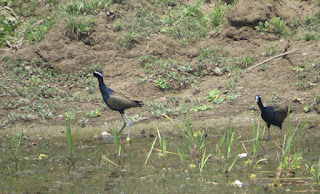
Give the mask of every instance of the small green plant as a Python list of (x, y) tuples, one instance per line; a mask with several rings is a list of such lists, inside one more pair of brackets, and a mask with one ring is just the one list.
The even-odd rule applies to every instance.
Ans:
[(120, 37), (119, 40), (120, 44), (126, 49), (128, 50), (132, 49), (135, 45), (137, 42), (138, 44), (139, 36), (139, 35), (134, 33), (130, 33), (130, 32)]
[(209, 24), (213, 26), (214, 27), (222, 25), (224, 21), (224, 17), (227, 12), (228, 12), (231, 7), (229, 6), (222, 6), (220, 2), (217, 2), (213, 8), (213, 12), (207, 16), (209, 21)]
[(279, 17), (271, 19), (271, 21), (270, 21), (274, 30), (275, 30), (275, 32), (281, 35), (286, 36), (289, 34), (285, 27), (286, 26), (286, 22), (282, 19)]
[(94, 23), (94, 19), (93, 18), (81, 17), (72, 17), (67, 21), (66, 32), (66, 33), (71, 39), (78, 40), (82, 39), (89, 36), (93, 28)]
[(42, 22), (37, 20), (32, 20), (28, 22), (28, 27), (25, 33), (24, 34), (24, 40), (29, 43), (33, 43), (42, 40), (44, 36), (49, 30), (51, 26), (55, 23), (55, 20), (53, 18), (47, 17), (49, 18), (45, 18)]
[(120, 146), (119, 141), (118, 132), (116, 128), (113, 129), (114, 137), (114, 141), (116, 152), (116, 153), (118, 160), (118, 164), (120, 167), (121, 163), (121, 159), (120, 161), (121, 157), (121, 144)]
[(231, 102), (235, 101), (235, 100), (242, 95), (239, 94), (231, 94), (227, 95), (226, 99)]
[(305, 107), (304, 105), (303, 111), (306, 113), (310, 112), (310, 107), (311, 106), (307, 105)]
[(70, 124), (70, 120), (74, 118), (72, 117), (67, 113), (64, 114), (65, 118), (65, 122), (67, 134), (67, 140), (69, 151), (72, 155), (74, 149), (73, 147), (72, 138)]
[(320, 93), (316, 93), (318, 94), (315, 94), (313, 101), (314, 107), (317, 111), (319, 107), (318, 107), (320, 103)]
[(159, 144), (161, 151), (163, 159), (163, 165), (166, 166), (166, 159), (167, 161), (166, 153), (167, 155), (166, 147), (167, 147), (166, 143), (165, 136), (160, 137), (162, 136), (161, 135), (158, 128), (157, 129), (159, 141)]
[[(289, 174), (293, 172), (299, 167), (298, 162), (301, 159), (300, 154), (300, 149), (296, 150), (292, 155), (292, 148), (294, 147), (295, 143), (299, 138), (303, 130), (306, 125), (306, 123), (300, 126), (298, 125), (292, 133), (291, 128), (291, 126), (290, 119), (288, 119), (288, 125), (287, 130), (284, 136), (284, 143), (282, 147), (282, 152), (280, 164), (280, 173), (287, 172), (285, 173)], [(290, 108), (288, 110), (288, 117), (290, 116), (289, 112)]]
[(215, 89), (213, 90), (212, 90), (206, 95), (205, 99), (210, 102), (214, 104), (220, 104), (225, 101), (225, 98), (223, 97), (221, 97), (220, 92), (219, 90)]
[[(16, 137), (12, 137), (11, 135), (7, 134), (7, 137), (10, 141), (11, 146), (13, 149), (13, 151), (12, 152), (8, 150), (9, 155), (10, 155), (14, 162), (16, 172), (19, 168), (18, 162), (19, 164), (19, 159), (18, 155), (20, 148), (21, 143), (22, 145), (23, 139), (24, 131), (20, 131), (22, 132), (16, 134)], [(7, 166), (9, 171), (11, 172), (11, 168), (8, 166)]]
[(318, 11), (312, 16), (307, 16), (305, 19), (306, 25), (307, 23), (308, 30), (313, 31), (318, 31), (320, 28), (320, 24), (319, 26), (320, 20), (320, 11)]
[(319, 190), (320, 190), (320, 159), (319, 157), (318, 168), (317, 167), (316, 169), (314, 164), (308, 164), (308, 165), (306, 164), (307, 169), (308, 167), (309, 172), (309, 176), (312, 175), (312, 177), (308, 177), (311, 179), (315, 181), (317, 185)]
[(202, 156), (201, 162), (199, 164), (200, 174), (202, 174), (203, 170), (204, 167), (207, 161), (211, 156), (211, 154), (209, 154), (206, 158), (206, 149), (204, 149)]
[(70, 124), (70, 120), (74, 118), (69, 116), (71, 115), (67, 114), (69, 113), (64, 113), (64, 116), (66, 128), (67, 141), (69, 152), (68, 164), (71, 168), (72, 167), (75, 165), (75, 158), (73, 157), (74, 151), (74, 149), (72, 139), (71, 129)]
[(268, 32), (269, 28), (269, 22), (267, 21), (264, 22), (264, 24), (261, 20), (256, 27), (255, 25), (255, 29), (259, 31), (260, 33), (261, 34), (265, 34), (263, 33)]
[(98, 109), (94, 109), (96, 110), (92, 110), (87, 113), (88, 116), (93, 118), (98, 117), (101, 115), (100, 110)]
[(151, 146), (150, 150), (147, 155), (145, 162), (145, 165), (144, 163), (145, 167), (149, 159), (154, 148), (154, 146), (158, 137), (156, 137), (155, 140), (154, 140), (152, 145)]
[(186, 159), (185, 154), (183, 150), (184, 150), (183, 147), (179, 148), (177, 146), (177, 151), (181, 162), (183, 167), (183, 170), (181, 171), (185, 171), (184, 170)]
[(173, 10), (168, 10), (167, 14), (162, 18), (162, 23), (165, 25), (161, 28), (161, 32), (170, 36), (178, 40), (182, 46), (187, 46), (188, 44), (196, 42), (197, 40), (206, 36), (207, 32), (208, 24), (208, 20), (205, 15), (202, 11), (201, 7), (202, 5), (202, 1), (198, 1), (194, 4), (192, 4), (181, 6), (177, 9)]
[(256, 157), (258, 149), (261, 145), (261, 141), (259, 137), (260, 125), (260, 123), (256, 123), (256, 120), (254, 120), (253, 129), (253, 135), (255, 136), (255, 140), (253, 146), (252, 158), (251, 158), (249, 166), (249, 170), (252, 171), (254, 170), (259, 163), (266, 160), (267, 159), (260, 159), (256, 162), (254, 164), (254, 160)]
[(297, 66), (293, 67), (293, 70), (297, 72), (301, 72), (305, 71), (305, 68), (300, 66)]
[(232, 151), (231, 153), (233, 143), (234, 143), (235, 138), (235, 134), (236, 133), (232, 132), (231, 123), (232, 118), (230, 113), (229, 118), (229, 120), (228, 125), (226, 130), (226, 134), (221, 138), (219, 145), (218, 144), (216, 151), (218, 152), (215, 154), (220, 155), (221, 153), (221, 152), (223, 144), (225, 144), (224, 161), (225, 159), (225, 170), (226, 176), (229, 176), (229, 173), (240, 157), (238, 156), (237, 156), (233, 159), (232, 163), (228, 163), (230, 162)]
[(195, 112), (208, 110), (213, 109), (213, 106), (209, 105), (199, 105), (201, 106), (197, 106), (190, 109), (190, 110)]
[(319, 34), (317, 33), (316, 33), (309, 32), (305, 33), (305, 35), (301, 38), (306, 41), (311, 41), (318, 40)]
[(84, 14), (94, 14), (99, 9), (105, 9), (109, 8), (112, 4), (111, 5), (111, 1), (92, 0), (85, 1), (81, 0), (79, 1), (74, 1), (66, 6), (65, 11), (67, 13), (73, 15), (86, 13)]
[(271, 46), (267, 47), (266, 47), (264, 51), (264, 55), (267, 56), (271, 56), (275, 55), (277, 51), (276, 48), (277, 47)]
[(159, 88), (164, 90), (165, 89), (170, 89), (170, 87), (166, 79), (164, 78), (159, 77), (154, 81), (154, 85), (157, 87), (159, 87)]
[(13, 9), (8, 6), (12, 3), (6, 3), (9, 5), (1, 9), (0, 20), (0, 46), (3, 46), (7, 44), (6, 40), (7, 41), (11, 42), (15, 40), (16, 39), (12, 37), (15, 36), (15, 30), (19, 27), (22, 22), (20, 20), (18, 16)]
[(254, 56), (250, 55), (245, 55), (245, 56), (238, 58), (235, 59), (235, 65), (241, 68), (247, 68), (252, 65), (253, 65), (255, 61)]
[(187, 112), (184, 116), (184, 123), (186, 130), (187, 144), (188, 149), (189, 147), (190, 154), (194, 160), (200, 157), (203, 153), (203, 148), (205, 147), (206, 143), (206, 137), (205, 139), (204, 134), (201, 130), (194, 132), (193, 133), (191, 129), (189, 113)]

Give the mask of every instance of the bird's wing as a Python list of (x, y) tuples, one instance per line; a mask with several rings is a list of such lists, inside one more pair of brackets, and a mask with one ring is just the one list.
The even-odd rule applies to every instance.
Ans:
[(140, 106), (139, 105), (137, 102), (131, 100), (122, 94), (121, 93), (113, 92), (110, 96), (110, 97), (107, 101), (108, 106), (112, 109), (115, 110), (123, 110), (128, 108)]
[(288, 109), (287, 108), (285, 109), (277, 107), (274, 107), (275, 115), (276, 120), (282, 123), (285, 119), (286, 118), (288, 113)]

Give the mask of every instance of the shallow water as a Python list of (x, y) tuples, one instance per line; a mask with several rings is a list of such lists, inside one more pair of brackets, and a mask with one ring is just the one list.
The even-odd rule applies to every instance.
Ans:
[[(255, 162), (263, 158), (267, 159), (250, 172), (245, 162), (251, 159), (251, 155), (236, 162), (227, 177), (225, 172), (226, 162), (224, 158), (216, 155), (216, 147), (222, 136), (208, 136), (206, 146), (206, 156), (211, 154), (200, 175), (199, 171), (199, 163), (202, 157), (194, 158), (190, 156), (186, 145), (187, 139), (183, 132), (177, 134), (165, 133), (167, 152), (167, 159), (165, 163), (162, 155), (158, 152), (160, 148), (159, 141), (156, 142), (152, 153), (146, 165), (144, 164), (155, 137), (143, 137), (136, 134), (130, 144), (124, 139), (120, 140), (121, 148), (121, 156), (119, 160), (116, 154), (114, 142), (81, 135), (75, 131), (73, 135), (74, 152), (70, 155), (65, 134), (59, 137), (26, 136), (18, 152), (18, 170), (15, 170), (14, 159), (9, 155), (15, 150), (6, 136), (0, 136), (1, 148), (0, 187), (2, 191), (27, 192), (61, 192), (92, 193), (111, 192), (138, 193), (153, 192), (157, 193), (206, 192), (261, 192), (268, 190), (279, 192), (288, 191), (310, 191), (317, 188), (314, 181), (308, 178), (309, 174), (305, 166), (309, 162), (316, 164), (320, 153), (320, 146), (318, 141), (311, 133), (319, 128), (314, 128), (306, 128), (297, 143), (292, 149), (292, 153), (301, 148), (299, 164), (294, 174), (276, 178), (281, 157), (282, 136), (280, 132), (273, 129), (270, 141), (263, 141), (257, 152)], [(236, 140), (232, 147), (230, 161), (227, 163), (229, 167), (236, 155), (246, 152), (252, 153), (253, 142), (241, 144), (240, 141), (254, 138), (250, 129), (234, 129)], [(177, 152), (177, 147), (182, 148), (186, 154), (186, 162), (182, 163)], [(233, 183), (237, 180), (241, 181), (244, 185), (240, 188)], [(224, 153), (225, 145), (220, 149)], [(278, 183), (273, 187), (271, 183)], [(240, 138), (238, 132), (242, 131)], [(221, 133), (225, 129), (220, 129)]]

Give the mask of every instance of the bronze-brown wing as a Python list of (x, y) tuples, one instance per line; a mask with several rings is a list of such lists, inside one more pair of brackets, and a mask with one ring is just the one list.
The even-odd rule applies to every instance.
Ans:
[(114, 110), (122, 110), (127, 109), (133, 107), (138, 107), (139, 105), (140, 104), (136, 102), (131, 100), (125, 96), (120, 93), (114, 92), (110, 95), (110, 97), (107, 101), (107, 103), (110, 108)]
[(285, 108), (285, 109), (277, 107), (272, 107), (274, 108), (275, 116), (276, 120), (281, 123), (286, 119), (288, 111), (288, 107)]

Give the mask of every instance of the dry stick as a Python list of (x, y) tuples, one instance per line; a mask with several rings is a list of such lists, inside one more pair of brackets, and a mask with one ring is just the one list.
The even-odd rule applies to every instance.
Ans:
[(247, 69), (250, 70), (263, 64), (267, 62), (276, 58), (282, 57), (283, 56), (294, 52), (298, 50), (297, 49), (295, 50), (289, 51), (279, 55), (275, 56), (264, 61), (256, 65), (249, 68)]

